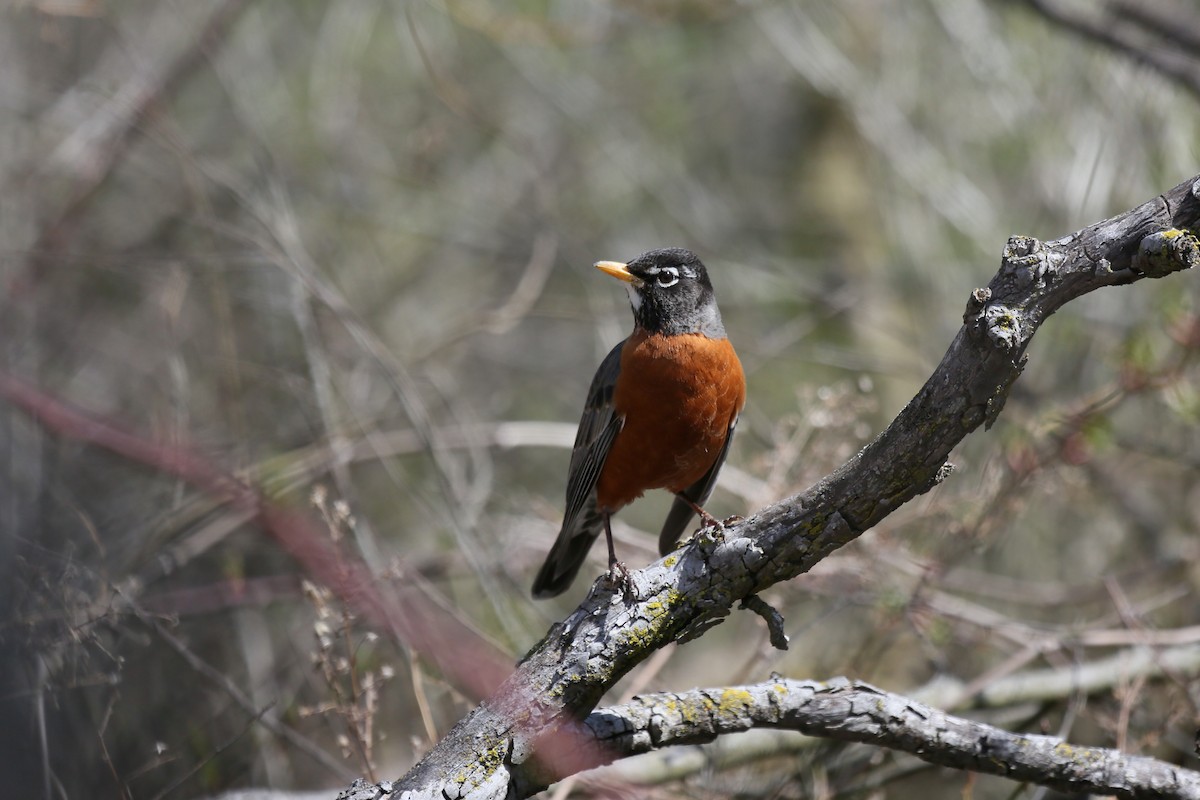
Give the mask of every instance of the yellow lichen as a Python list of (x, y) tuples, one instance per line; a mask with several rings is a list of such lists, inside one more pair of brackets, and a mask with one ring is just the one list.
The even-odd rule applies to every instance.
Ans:
[(729, 688), (722, 692), (719, 709), (719, 713), (726, 714), (737, 714), (740, 710), (752, 707), (754, 703), (753, 697), (750, 692), (745, 690)]
[(1094, 762), (1102, 759), (1102, 755), (1093, 749), (1084, 747), (1077, 747), (1065, 742), (1061, 742), (1055, 746), (1055, 754), (1077, 762)]
[(658, 643), (661, 624), (669, 619), (669, 612), (672, 606), (678, 603), (683, 595), (675, 589), (669, 589), (658, 599), (652, 600), (646, 603), (645, 608), (646, 615), (643, 622), (639, 621), (630, 626), (621, 636), (622, 643), (638, 650)]

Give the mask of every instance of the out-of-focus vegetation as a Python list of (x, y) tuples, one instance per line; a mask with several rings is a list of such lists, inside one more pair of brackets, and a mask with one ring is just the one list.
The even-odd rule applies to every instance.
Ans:
[[(449, 598), (456, 612), (518, 657), (587, 589), (584, 580), (559, 602), (533, 604), (527, 587), (557, 529), (572, 431), (594, 366), (632, 326), (624, 292), (589, 265), (661, 246), (689, 246), (709, 264), (727, 327), (747, 367), (750, 398), (713, 513), (745, 513), (803, 488), (859, 448), (918, 388), (956, 331), (968, 293), (991, 277), (1008, 234), (1053, 238), (1142, 202), (1195, 173), (1200, 154), (1198, 99), (1155, 71), (1050, 25), (1021, 3), (960, 0), (797, 2), (109, 2), (18, 3), (0, 24), (0, 367), (53, 396), (159, 443), (198, 451), (288, 505), (313, 510), (387, 581), (398, 561)], [(471, 705), (415, 655), (367, 632), (238, 511), (165, 474), (63, 437), (0, 405), (1, 760), (23, 796), (189, 797), (237, 786), (339, 787), (371, 761), (379, 778), (398, 776)], [(1196, 645), (1200, 440), (1195, 275), (1096, 294), (1062, 311), (1037, 337), (1028, 369), (996, 427), (961, 448), (954, 478), (768, 599), (786, 614), (792, 650), (771, 651), (760, 619), (743, 614), (630, 677), (628, 686), (666, 688), (845, 673), (903, 693), (949, 675), (978, 689), (1014, 671), (1091, 661), (1141, 641)], [(1007, 723), (1192, 764), (1195, 674), (1164, 681), (1116, 680), (1116, 689), (1011, 708)], [(955, 796), (966, 779), (881, 754), (866, 772), (860, 750), (826, 744), (801, 757), (663, 788), (663, 795), (794, 797), (882, 787)], [(648, 562), (667, 497), (648, 497), (618, 517), (619, 553), (634, 567)], [(367, 682), (379, 690), (350, 722), (349, 698)], [(1008, 797), (1008, 783), (980, 778), (976, 796)]]

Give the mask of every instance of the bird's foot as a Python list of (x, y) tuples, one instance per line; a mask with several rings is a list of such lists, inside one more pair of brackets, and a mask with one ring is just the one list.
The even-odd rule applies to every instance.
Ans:
[(685, 500), (700, 518), (703, 526), (688, 540), (705, 544), (718, 544), (724, 542), (725, 526), (741, 521), (741, 517), (731, 517), (723, 523), (714, 517), (698, 504), (693, 502), (683, 494), (676, 495)]
[(724, 524), (719, 520), (714, 517), (702, 508), (697, 508), (702, 523), (702, 529), (712, 528), (717, 530), (723, 532), (724, 528)]
[(735, 525), (744, 521), (745, 518), (739, 515), (733, 515), (723, 520), (721, 524), (722, 527), (727, 527)]
[(619, 588), (625, 596), (629, 596), (633, 594), (635, 589), (630, 572), (626, 565), (620, 561), (614, 561), (610, 564), (606, 579), (613, 588)]

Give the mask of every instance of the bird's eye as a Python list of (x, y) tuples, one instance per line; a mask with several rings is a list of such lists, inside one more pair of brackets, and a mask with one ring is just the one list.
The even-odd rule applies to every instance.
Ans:
[(657, 277), (657, 285), (661, 288), (670, 288), (679, 282), (679, 274), (677, 269), (673, 267), (663, 267)]

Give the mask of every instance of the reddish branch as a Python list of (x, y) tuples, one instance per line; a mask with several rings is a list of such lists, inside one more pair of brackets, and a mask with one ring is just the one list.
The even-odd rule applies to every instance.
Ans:
[(336, 546), (307, 514), (266, 498), (253, 487), (233, 477), (195, 451), (183, 446), (157, 444), (110, 422), (94, 417), (12, 376), (0, 372), (0, 397), (29, 414), (50, 433), (87, 443), (176, 478), (253, 515), (256, 523), (296, 560), (314, 581), (326, 586), (371, 627), (392, 633), (395, 639), (422, 654), (439, 667), (449, 681), (474, 698), (490, 695), (511, 670), (512, 659), (494, 648), (454, 616), (442, 610), (425, 591), (403, 586), (394, 590), (381, 587), (364, 563)]

